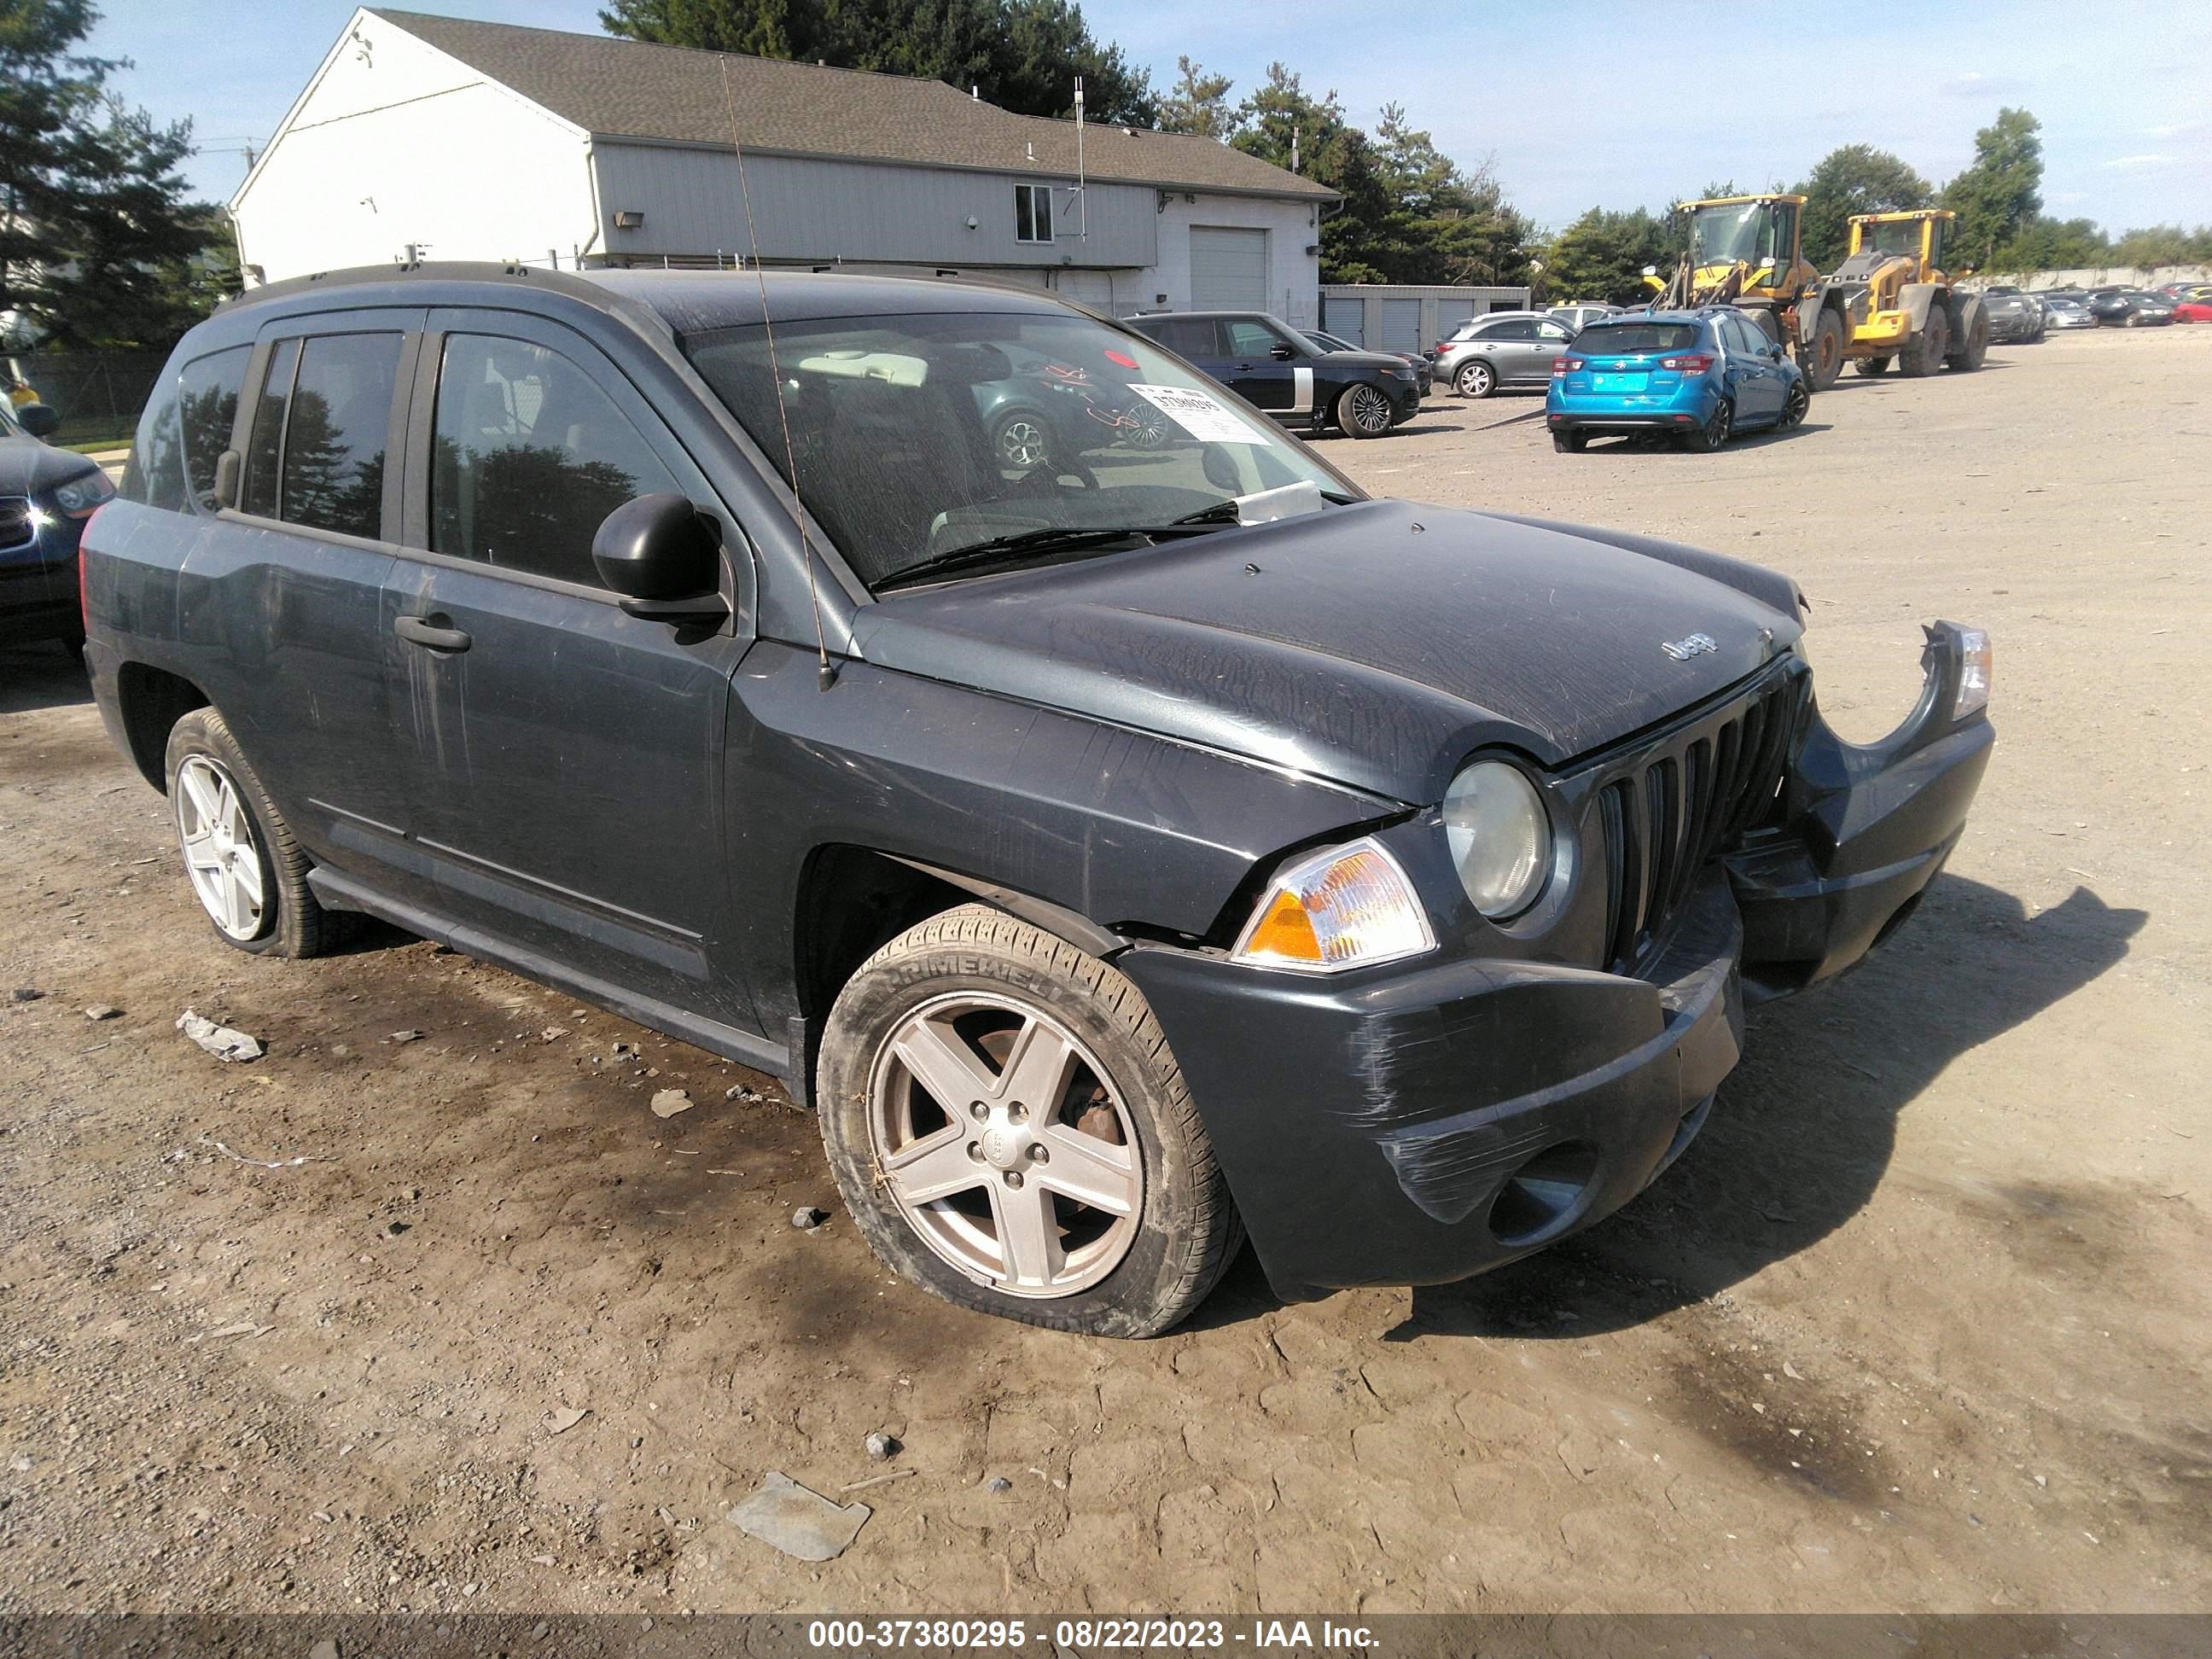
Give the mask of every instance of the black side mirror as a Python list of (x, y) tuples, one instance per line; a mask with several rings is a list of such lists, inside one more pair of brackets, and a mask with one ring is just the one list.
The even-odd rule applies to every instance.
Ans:
[(1286, 343), (1278, 343), (1272, 347), (1269, 354), (1275, 361), (1289, 361), (1293, 359), (1297, 355), (1294, 348)]
[(43, 441), (58, 428), (61, 421), (58, 412), (51, 406), (40, 402), (34, 402), (17, 408), (15, 417), (27, 434)]
[(673, 621), (696, 620), (726, 616), (728, 608), (720, 592), (720, 564), (719, 538), (708, 520), (682, 494), (665, 493), (640, 496), (613, 510), (599, 527), (592, 542), (592, 560), (602, 580), (621, 598), (621, 608), (629, 615)]
[(1785, 356), (1784, 348), (1778, 344), (1770, 347), (1769, 355), (1776, 362), (1783, 361)]

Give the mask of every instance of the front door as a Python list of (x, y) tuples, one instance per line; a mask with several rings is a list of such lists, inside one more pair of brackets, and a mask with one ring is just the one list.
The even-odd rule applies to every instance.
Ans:
[(595, 528), (612, 508), (641, 494), (682, 493), (723, 526), (726, 546), (743, 552), (732, 520), (673, 437), (615, 366), (582, 337), (555, 324), (501, 313), (433, 312), (416, 394), (432, 411), (415, 422), (428, 487), (410, 500), (410, 534), (386, 595), (393, 675), (411, 718), (421, 844), (434, 861), (449, 916), (561, 969), (744, 1029), (757, 1029), (744, 988), (726, 976), (723, 736), (729, 683), (750, 628), (705, 629), (629, 616), (599, 580), (589, 552)]
[(1536, 320), (1534, 325), (1534, 338), (1528, 343), (1516, 380), (1548, 385), (1553, 362), (1565, 351), (1573, 337), (1574, 330), (1555, 319), (1546, 319)]
[(1277, 350), (1296, 353), (1295, 344), (1267, 323), (1257, 319), (1226, 319), (1222, 323), (1229, 354), (1225, 374), (1221, 376), (1231, 389), (1255, 406), (1279, 418), (1311, 412), (1312, 366), (1305, 363), (1304, 405), (1301, 409), (1296, 394), (1299, 384), (1295, 357), (1277, 357)]
[(1739, 421), (1764, 422), (1779, 416), (1785, 385), (1784, 372), (1772, 356), (1772, 343), (1759, 327), (1741, 316), (1723, 317), (1720, 333), (1729, 358), (1728, 371)]

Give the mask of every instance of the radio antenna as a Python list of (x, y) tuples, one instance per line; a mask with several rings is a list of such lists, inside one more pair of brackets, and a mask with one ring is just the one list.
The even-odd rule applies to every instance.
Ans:
[(835, 684), (838, 673), (828, 653), (817, 586), (815, 566), (799, 495), (794, 444), (791, 428), (746, 174), (743, 147), (738, 137), (726, 54), (717, 54), (731, 142), (736, 157), (751, 263), (756, 275), (767, 348), (787, 462), (793, 519), (805, 574), (810, 609), (817, 637), (818, 659), (817, 677), (820, 688), (825, 691)]

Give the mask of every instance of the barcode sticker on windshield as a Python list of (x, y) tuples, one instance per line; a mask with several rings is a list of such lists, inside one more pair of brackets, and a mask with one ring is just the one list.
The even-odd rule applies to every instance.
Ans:
[(1261, 446), (1271, 441), (1239, 415), (1203, 391), (1194, 388), (1132, 383), (1127, 389), (1145, 398), (1168, 416), (1190, 436), (1202, 442), (1227, 442)]

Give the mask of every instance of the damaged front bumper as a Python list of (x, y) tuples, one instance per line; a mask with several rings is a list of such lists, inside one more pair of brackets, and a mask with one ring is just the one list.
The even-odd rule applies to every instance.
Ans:
[(1333, 979), (1288, 975), (1197, 951), (1140, 944), (1115, 960), (1146, 995), (1180, 1063), (1260, 1258), (1278, 1294), (1296, 1302), (1354, 1285), (1443, 1283), (1500, 1266), (1608, 1215), (1649, 1184), (1687, 1145), (1741, 1051), (1743, 999), (1797, 990), (1849, 968), (1908, 915), (1957, 842), (1994, 740), (1984, 709), (1960, 707), (1978, 635), (1943, 623), (1929, 629), (1921, 702), (1890, 738), (1863, 747), (1838, 739), (1806, 700), (1772, 819), (1705, 870), (1632, 972), (1603, 972), (1541, 961), (1431, 956)]

